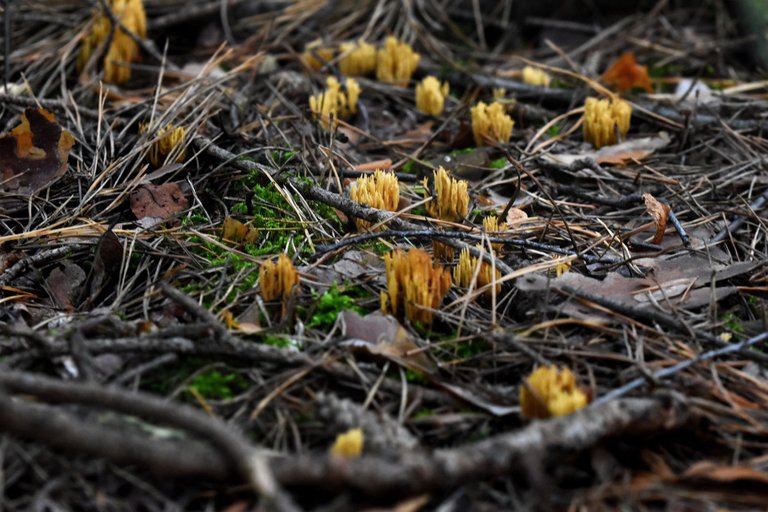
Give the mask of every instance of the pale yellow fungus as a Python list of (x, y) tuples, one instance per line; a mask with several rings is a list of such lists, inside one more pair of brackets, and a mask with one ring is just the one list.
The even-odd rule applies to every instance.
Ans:
[(331, 48), (323, 46), (323, 43), (321, 39), (316, 39), (306, 45), (304, 51), (301, 56), (301, 61), (309, 68), (315, 71), (319, 70), (326, 64), (332, 60), (334, 56), (334, 50)]
[(402, 86), (407, 86), (408, 82), (418, 66), (420, 55), (413, 51), (412, 47), (406, 43), (400, 41), (392, 35), (386, 38), (384, 47), (378, 50), (377, 54), (376, 71), (376, 78), (381, 81), (391, 83)]
[(341, 85), (335, 77), (328, 77), (326, 81), (327, 89), (321, 93), (310, 96), (309, 101), (310, 109), (326, 128), (330, 128), (332, 118), (334, 123), (339, 119), (344, 119), (349, 117), (357, 112), (357, 103), (361, 90), (357, 81), (351, 78), (346, 78), (343, 91)]
[(289, 296), (294, 286), (298, 285), (299, 281), (299, 277), (298, 272), (291, 260), (285, 253), (281, 253), (278, 258), (276, 263), (271, 260), (264, 261), (261, 265), (259, 275), (260, 290), (262, 298), (266, 301), (282, 300), (286, 300)]
[[(372, 175), (364, 176), (358, 179), (351, 185), (349, 190), (350, 198), (357, 202), (374, 208), (391, 211), (396, 211), (399, 201), (399, 185), (397, 177), (392, 173), (377, 170)], [(359, 230), (366, 230), (370, 225), (370, 223), (361, 219), (354, 220)]]
[(588, 402), (588, 396), (577, 385), (574, 374), (567, 368), (560, 369), (556, 366), (544, 366), (538, 368), (526, 379), (526, 383), (520, 386), (520, 403), (522, 415), (529, 418), (545, 418), (566, 415), (586, 406)]
[(617, 144), (619, 134), (623, 139), (629, 130), (632, 110), (631, 103), (618, 99), (610, 101), (606, 99), (601, 100), (591, 97), (586, 99), (583, 126), (583, 136), (585, 141), (589, 142), (598, 149), (604, 146)]
[[(441, 166), (433, 172), (434, 192), (430, 201), (425, 206), (428, 212), (432, 217), (451, 222), (455, 222), (465, 217), (468, 213), (469, 202), (468, 185), (467, 181), (463, 180), (458, 180), (450, 177), (444, 168)], [(429, 197), (429, 184), (426, 177), (423, 182), (426, 197)]]
[(433, 264), (432, 260), (428, 253), (421, 249), (413, 248), (406, 253), (398, 249), (384, 256), (386, 270), (387, 292), (381, 291), (381, 307), (383, 312), (390, 312), (397, 316), (403, 314), (412, 322), (419, 323), (423, 326), (431, 325), (433, 317), (433, 310), (438, 308), (451, 286), (451, 277), (449, 271), (438, 264)]
[[(483, 219), (483, 230), (490, 236), (498, 236), (500, 231), (501, 232), (507, 231), (508, 227), (506, 223), (499, 224), (498, 218), (494, 215), (489, 215)], [(503, 247), (503, 243), (493, 243), (492, 246), (495, 251), (500, 251)]]
[[(103, 65), (104, 71), (103, 80), (108, 83), (118, 84), (127, 81), (131, 77), (130, 63), (138, 61), (140, 56), (139, 47), (135, 40), (121, 28), (117, 27), (114, 32), (105, 56)], [(116, 18), (120, 20), (123, 26), (137, 37), (142, 38), (146, 37), (146, 16), (142, 0), (107, 0), (107, 4)], [(78, 68), (82, 70), (95, 50), (107, 40), (112, 30), (112, 24), (109, 17), (97, 12), (89, 33), (84, 37), (78, 60)]]
[[(186, 158), (187, 153), (186, 148), (181, 146), (186, 134), (186, 128), (182, 127), (174, 127), (171, 123), (157, 131), (156, 138), (153, 142), (148, 153), (148, 158), (154, 167), (158, 167), (162, 165), (165, 158), (178, 148), (174, 162), (183, 162)], [(148, 124), (142, 123), (139, 127), (140, 133), (145, 133), (148, 128)]]
[(358, 458), (362, 453), (364, 442), (364, 435), (362, 429), (358, 428), (353, 428), (337, 436), (335, 441), (329, 452), (335, 456), (351, 458)]
[(338, 64), (341, 73), (348, 76), (364, 76), (372, 73), (376, 68), (376, 50), (374, 45), (361, 40), (357, 42), (348, 42), (340, 44), (340, 58)]
[(427, 76), (417, 85), (415, 90), (416, 102), (416, 109), (423, 113), (437, 116), (443, 112), (444, 108), (445, 98), (448, 94), (449, 90), (449, 85), (447, 82), (442, 84), (433, 76)]
[[(453, 272), (454, 283), (458, 286), (464, 288), (469, 288), (477, 271), (477, 277), (474, 289), (480, 288), (496, 283), (495, 288), (495, 293), (498, 294), (501, 290), (501, 285), (498, 281), (502, 278), (499, 270), (495, 270), (495, 276), (491, 265), (486, 262), (482, 262), (478, 272), (478, 259), (471, 255), (468, 248), (464, 248), (461, 252), (459, 257), (459, 261)], [(494, 288), (490, 286), (485, 291), (486, 297), (491, 297), (493, 293)]]
[(548, 87), (551, 81), (551, 76), (541, 69), (531, 66), (525, 66), (522, 71), (522, 79), (525, 84)]
[(488, 105), (480, 101), (477, 105), (471, 108), (471, 114), (472, 128), (476, 144), (481, 145), (497, 143), (505, 143), (509, 141), (514, 123), (510, 116), (505, 113), (504, 106), (498, 102), (494, 102)]

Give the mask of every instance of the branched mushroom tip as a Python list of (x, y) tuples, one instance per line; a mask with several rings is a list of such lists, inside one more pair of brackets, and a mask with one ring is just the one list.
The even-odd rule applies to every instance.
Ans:
[[(458, 180), (450, 177), (445, 169), (441, 166), (433, 172), (434, 192), (430, 201), (425, 206), (428, 212), (432, 217), (451, 222), (458, 221), (467, 216), (469, 209), (469, 205), (468, 182), (464, 180)], [(423, 182), (425, 190), (426, 197), (429, 197), (429, 184), (426, 177)]]
[(286, 300), (290, 294), (294, 286), (298, 285), (299, 281), (299, 277), (298, 272), (291, 260), (285, 253), (279, 255), (276, 263), (271, 260), (264, 261), (261, 265), (259, 275), (260, 289), (262, 297), (265, 301), (272, 301), (280, 299)]
[(317, 39), (305, 45), (304, 51), (301, 56), (301, 61), (309, 68), (315, 71), (319, 71), (325, 64), (333, 59), (334, 55), (334, 51), (332, 48), (323, 46), (322, 39)]
[[(396, 211), (399, 201), (399, 183), (397, 177), (392, 173), (385, 172), (381, 170), (377, 170), (371, 175), (362, 177), (358, 179), (351, 185), (349, 190), (350, 198), (359, 203), (367, 205), (374, 208), (391, 211)], [(370, 225), (370, 223), (361, 219), (356, 219), (356, 224), (359, 230), (367, 229)]]
[(543, 366), (536, 369), (527, 377), (526, 382), (520, 388), (520, 403), (522, 415), (529, 418), (546, 418), (566, 415), (586, 406), (589, 401), (587, 394), (578, 387), (575, 377), (571, 370), (565, 367), (561, 369), (556, 366)]
[(407, 86), (408, 82), (418, 66), (420, 55), (413, 50), (411, 46), (405, 43), (392, 36), (386, 38), (384, 47), (378, 50), (377, 54), (376, 69), (376, 77), (379, 81), (391, 83), (402, 86)]
[(338, 64), (340, 72), (344, 75), (351, 76), (364, 76), (375, 72), (377, 59), (374, 45), (361, 40), (356, 42), (345, 42), (340, 45), (340, 58)]
[(327, 88), (324, 92), (310, 96), (309, 101), (310, 109), (326, 128), (330, 128), (331, 118), (335, 123), (338, 118), (348, 118), (357, 112), (357, 103), (361, 90), (357, 81), (351, 78), (347, 78), (344, 83), (344, 89), (335, 77), (328, 77), (326, 81)]
[[(483, 230), (487, 233), (494, 234), (490, 236), (495, 236), (498, 232), (502, 232), (508, 229), (507, 223), (499, 223), (498, 218), (494, 215), (489, 215), (483, 219)], [(503, 243), (495, 243), (491, 245), (495, 251), (500, 252), (503, 247)]]
[(548, 87), (551, 81), (551, 76), (541, 69), (531, 66), (525, 66), (522, 71), (522, 79), (525, 84)]
[(361, 428), (353, 428), (337, 436), (333, 445), (330, 450), (330, 453), (335, 456), (351, 458), (359, 457), (362, 453), (364, 445), (364, 435)]
[[(464, 248), (460, 254), (458, 263), (454, 269), (453, 274), (454, 281), (457, 286), (468, 289), (471, 285), (476, 272), (477, 272), (477, 283), (475, 289), (487, 286), (496, 283), (495, 288), (495, 293), (498, 294), (501, 290), (501, 285), (499, 281), (501, 278), (501, 273), (498, 269), (494, 273), (491, 265), (486, 262), (480, 263), (480, 268), (478, 273), (477, 271), (478, 259), (471, 255), (468, 248)], [(494, 288), (490, 286), (485, 292), (486, 297), (491, 297), (494, 292)]]
[(384, 256), (385, 262), (388, 292), (381, 292), (382, 310), (398, 316), (402, 314), (412, 322), (417, 322), (424, 326), (431, 325), (433, 317), (433, 310), (438, 308), (451, 286), (451, 277), (449, 271), (438, 264), (433, 264), (432, 259), (426, 251), (416, 248), (412, 248), (407, 253), (398, 249)]
[(596, 149), (617, 143), (619, 134), (623, 139), (629, 130), (632, 111), (631, 103), (618, 99), (611, 100), (591, 98), (586, 98), (584, 115), (583, 132), (584, 140), (591, 143)]
[[(160, 129), (157, 132), (156, 138), (152, 144), (148, 153), (148, 157), (153, 166), (158, 167), (162, 165), (165, 157), (172, 153), (176, 147), (180, 146), (186, 135), (186, 128), (182, 127), (174, 127), (171, 123)], [(175, 161), (182, 162), (186, 159), (186, 148), (181, 148), (178, 152)], [(146, 133), (149, 126), (146, 122), (139, 125), (140, 133)]]
[(489, 105), (481, 102), (471, 108), (471, 117), (473, 134), (477, 145), (485, 145), (491, 143), (507, 143), (511, 137), (512, 131), (514, 123), (510, 116), (505, 113), (504, 106), (498, 102), (494, 102)]
[[(128, 64), (139, 60), (140, 53), (138, 45), (131, 36), (118, 27), (115, 30), (105, 56), (103, 65), (104, 73), (103, 80), (108, 83), (119, 84), (129, 80), (132, 72)], [(140, 38), (146, 37), (146, 16), (142, 0), (107, 0), (107, 4), (116, 19), (120, 20), (123, 26)], [(90, 31), (84, 38), (78, 57), (78, 69), (83, 69), (95, 50), (107, 40), (112, 29), (112, 22), (106, 15), (96, 12)]]
[(427, 76), (415, 87), (416, 109), (423, 113), (437, 116), (443, 112), (444, 108), (445, 98), (448, 94), (449, 90), (449, 85), (447, 82), (442, 84), (433, 76)]

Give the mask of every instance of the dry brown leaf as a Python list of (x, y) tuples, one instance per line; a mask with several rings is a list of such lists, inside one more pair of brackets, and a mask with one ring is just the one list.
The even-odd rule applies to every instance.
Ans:
[(130, 207), (135, 216), (140, 220), (148, 217), (159, 218), (165, 220), (177, 213), (182, 211), (188, 207), (188, 202), (184, 194), (177, 183), (167, 183), (159, 186), (151, 184), (143, 185), (131, 193), (130, 200)]
[(669, 205), (663, 204), (658, 201), (650, 193), (644, 193), (642, 197), (648, 212), (654, 220), (656, 231), (652, 241), (655, 244), (660, 244), (663, 238), (670, 209)]
[(653, 92), (653, 88), (648, 73), (647, 66), (639, 65), (633, 52), (629, 51), (623, 54), (615, 61), (611, 65), (605, 73), (601, 76), (601, 80), (608, 85), (614, 87), (620, 91), (625, 91), (635, 88), (642, 88), (648, 92)]
[(226, 217), (224, 220), (222, 230), (223, 228), (222, 237), (224, 240), (238, 244), (243, 242), (248, 243), (255, 241), (258, 235), (258, 230), (239, 221), (231, 217)]
[(74, 311), (75, 307), (73, 301), (78, 294), (80, 287), (84, 282), (86, 278), (86, 273), (82, 268), (69, 260), (65, 260), (61, 266), (53, 269), (46, 280), (46, 286), (54, 303), (59, 308), (68, 311)]
[(111, 229), (103, 234), (97, 247), (89, 289), (90, 301), (95, 301), (97, 297), (104, 287), (109, 281), (116, 282), (120, 274), (123, 257), (123, 246), (119, 239)]
[(378, 312), (362, 316), (353, 311), (344, 311), (339, 314), (343, 328), (343, 335), (352, 339), (345, 345), (364, 350), (371, 355), (386, 358), (404, 367), (421, 373), (432, 374), (436, 373), (437, 368), (430, 358), (423, 353), (402, 325), (393, 317)]
[[(646, 270), (646, 277), (640, 278), (625, 277), (617, 272), (609, 272), (602, 281), (573, 272), (569, 272), (553, 280), (543, 275), (527, 274), (516, 281), (516, 286), (523, 291), (539, 291), (554, 287), (568, 286), (583, 292), (603, 296), (617, 302), (638, 307), (653, 307), (654, 301), (649, 299), (649, 295), (658, 301), (671, 301), (675, 306), (690, 309), (707, 305), (714, 301), (718, 301), (736, 292), (737, 288), (722, 282), (751, 271), (757, 264), (753, 262), (740, 262), (727, 265), (713, 262), (706, 257), (695, 255), (687, 255), (680, 257), (672, 257), (649, 259), (636, 259), (635, 264)], [(719, 286), (711, 288), (713, 280)]]
[(0, 134), (0, 167), (2, 174), (0, 189), (24, 194), (37, 191), (50, 185), (57, 178), (66, 173), (68, 156), (75, 140), (71, 134), (59, 126), (54, 115), (41, 108), (28, 108), (22, 115), (20, 124), (8, 133)]
[(510, 208), (508, 212), (507, 211), (506, 221), (508, 228), (515, 226), (522, 223), (528, 219), (528, 214), (524, 211), (520, 209), (516, 208)]
[(670, 143), (670, 136), (665, 132), (660, 132), (657, 136), (634, 139), (617, 144), (603, 147), (598, 150), (587, 150), (576, 153), (548, 154), (542, 156), (546, 160), (558, 164), (568, 166), (580, 160), (589, 159), (593, 160), (599, 164), (609, 164), (620, 165), (637, 160), (642, 160), (650, 156), (656, 151), (665, 147)]

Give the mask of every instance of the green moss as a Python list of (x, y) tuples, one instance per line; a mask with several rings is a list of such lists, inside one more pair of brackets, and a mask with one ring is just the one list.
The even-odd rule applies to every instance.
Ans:
[(248, 384), (247, 380), (241, 375), (235, 372), (227, 373), (223, 373), (218, 370), (210, 370), (195, 376), (188, 386), (188, 389), (194, 389), (202, 396), (207, 399), (226, 399), (231, 398), (236, 394), (241, 392), (247, 388)]
[(312, 317), (307, 323), (307, 327), (316, 329), (327, 330), (331, 328), (335, 322), (338, 315), (341, 311), (348, 310), (354, 311), (360, 314), (364, 313), (363, 309), (356, 305), (356, 298), (347, 292), (343, 292), (334, 285), (317, 299), (317, 294), (313, 292), (317, 301), (317, 306)]
[(547, 135), (551, 137), (555, 137), (561, 133), (561, 129), (559, 125), (556, 124), (547, 129)]
[(501, 169), (505, 167), (508, 163), (507, 159), (505, 158), (500, 158), (493, 160), (489, 163), (489, 167), (493, 169)]
[(274, 335), (264, 335), (261, 339), (262, 343), (276, 347), (285, 349), (296, 348), (302, 348), (297, 346), (296, 342), (290, 338), (282, 336)]
[(406, 380), (411, 383), (426, 384), (429, 382), (424, 376), (421, 372), (416, 371), (407, 369), (405, 373)]
[(727, 312), (722, 316), (721, 320), (725, 329), (733, 333), (738, 334), (743, 334), (745, 330), (742, 323), (742, 320), (738, 317), (732, 312)]
[(432, 416), (435, 414), (433, 409), (425, 407), (420, 409), (415, 413), (413, 417), (416, 418), (424, 418)]

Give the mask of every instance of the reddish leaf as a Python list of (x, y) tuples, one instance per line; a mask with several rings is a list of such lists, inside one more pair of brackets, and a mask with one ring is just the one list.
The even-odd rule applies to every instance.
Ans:
[(165, 220), (188, 207), (188, 202), (184, 194), (176, 183), (167, 183), (159, 186), (151, 184), (144, 185), (131, 193), (130, 200), (131, 209), (134, 214), (140, 220), (149, 217), (159, 218)]
[(119, 239), (111, 229), (106, 232), (102, 236), (97, 247), (89, 289), (90, 296), (89, 300), (94, 301), (104, 288), (107, 283), (111, 281), (116, 282), (119, 277), (121, 269), (123, 257), (123, 247)]
[(78, 293), (80, 286), (86, 279), (86, 274), (79, 266), (65, 259), (61, 266), (53, 269), (46, 280), (46, 285), (52, 300), (58, 308), (68, 311), (74, 311), (75, 307), (73, 301)]
[(636, 87), (642, 88), (648, 92), (653, 92), (653, 88), (650, 81), (648, 74), (647, 66), (639, 65), (633, 52), (629, 51), (621, 55), (608, 69), (601, 77), (601, 80), (610, 86), (614, 87), (620, 91), (625, 91)]
[(652, 241), (655, 244), (660, 244), (663, 239), (669, 213), (670, 209), (668, 205), (661, 203), (648, 193), (644, 193), (642, 197), (648, 212), (654, 220), (656, 231)]
[(73, 136), (57, 124), (55, 116), (41, 108), (29, 108), (22, 115), (21, 122), (10, 133), (0, 134), (0, 169), (2, 169), (2, 181), (0, 187), (8, 191), (23, 193), (35, 192), (50, 185), (52, 181), (65, 173), (69, 152), (75, 142)]

